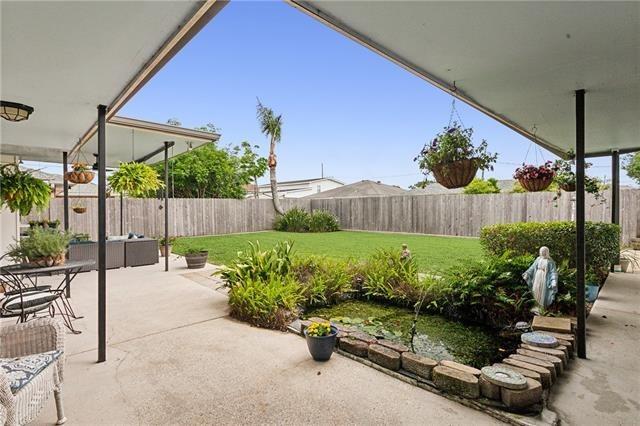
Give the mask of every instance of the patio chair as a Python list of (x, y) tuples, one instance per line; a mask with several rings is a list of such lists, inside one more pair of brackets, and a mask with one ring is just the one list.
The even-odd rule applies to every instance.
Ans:
[(53, 390), (57, 412), (57, 424), (63, 424), (66, 420), (64, 413), (62, 399), (62, 385), (65, 359), (64, 350), (64, 328), (59, 320), (51, 318), (39, 318), (29, 322), (0, 327), (0, 425), (22, 425), (33, 421), (44, 406)]
[(50, 286), (25, 285), (17, 275), (11, 272), (9, 266), (0, 267), (0, 284), (3, 288), (4, 292), (0, 298), (0, 318), (6, 318), (17, 317), (19, 322), (25, 322), (31, 316), (35, 317), (38, 312), (50, 310), (52, 303), (60, 297), (60, 293), (52, 292)]

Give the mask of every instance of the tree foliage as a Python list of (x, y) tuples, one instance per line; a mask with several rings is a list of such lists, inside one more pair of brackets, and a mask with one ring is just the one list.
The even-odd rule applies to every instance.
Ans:
[(490, 178), (486, 180), (475, 178), (471, 183), (464, 188), (464, 194), (489, 194), (500, 193), (500, 190), (497, 184), (497, 180), (494, 178)]
[(623, 163), (623, 167), (626, 171), (628, 176), (634, 180), (638, 184), (640, 184), (640, 152), (636, 153), (625, 158)]

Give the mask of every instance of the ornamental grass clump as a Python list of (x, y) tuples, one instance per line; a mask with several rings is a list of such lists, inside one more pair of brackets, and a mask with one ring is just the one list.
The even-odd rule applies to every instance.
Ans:
[(293, 263), (291, 270), (293, 275), (301, 286), (301, 292), (305, 306), (321, 306), (334, 304), (351, 296), (352, 288), (352, 278), (350, 274), (349, 262), (336, 260), (317, 256), (310, 256), (302, 258), (296, 258)]
[(339, 231), (340, 227), (338, 219), (331, 213), (325, 210), (314, 210), (311, 214), (309, 220), (309, 232), (334, 232)]
[(274, 226), (275, 230), (283, 232), (308, 232), (310, 225), (310, 214), (306, 211), (298, 207), (294, 207), (276, 219)]

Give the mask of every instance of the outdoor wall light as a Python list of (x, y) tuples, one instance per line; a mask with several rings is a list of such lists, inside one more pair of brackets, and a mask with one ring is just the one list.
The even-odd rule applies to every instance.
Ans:
[(23, 104), (1, 100), (0, 103), (0, 116), (5, 119), (9, 121), (17, 122), (27, 120), (32, 112), (34, 111), (34, 108)]

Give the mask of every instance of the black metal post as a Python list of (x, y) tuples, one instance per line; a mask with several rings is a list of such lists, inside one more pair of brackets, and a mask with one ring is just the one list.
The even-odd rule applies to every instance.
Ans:
[(173, 144), (165, 140), (164, 145), (165, 145), (164, 152), (164, 173), (165, 189), (164, 193), (165, 197), (164, 210), (165, 230), (165, 242), (164, 247), (165, 253), (165, 271), (169, 271), (169, 208), (168, 204), (169, 194), (169, 180), (168, 161), (168, 157), (169, 147), (173, 145)]
[(585, 244), (585, 106), (584, 102), (585, 89), (580, 89), (575, 92), (576, 98), (576, 211), (576, 265), (577, 271), (576, 275), (577, 295), (576, 305), (577, 327), (577, 350), (579, 358), (586, 358), (586, 323), (585, 300), (585, 267), (586, 263)]
[(123, 195), (124, 194), (120, 193), (120, 235), (124, 235), (124, 224), (123, 205)]
[(99, 104), (98, 109), (98, 362), (102, 362), (106, 361), (106, 145), (106, 115), (107, 107)]
[[(612, 174), (611, 197), (611, 223), (619, 225), (620, 223), (620, 153), (618, 150), (614, 150), (611, 155), (612, 161)], [(613, 271), (615, 265), (611, 265), (611, 270)], [(615, 263), (619, 264), (619, 257)]]
[[(67, 178), (68, 164), (68, 156), (67, 152), (63, 152), (63, 226), (65, 231), (69, 231), (69, 203), (68, 182)], [(69, 298), (71, 297), (71, 293), (70, 278), (69, 272), (65, 272), (65, 279), (66, 297)]]

